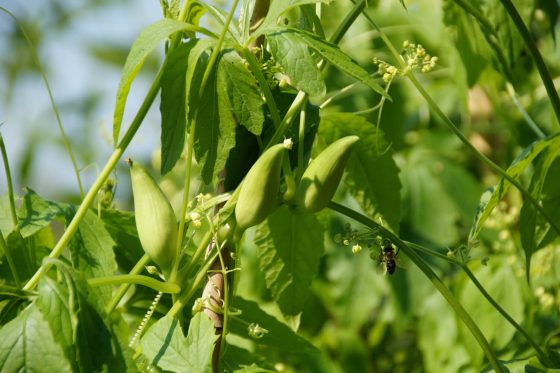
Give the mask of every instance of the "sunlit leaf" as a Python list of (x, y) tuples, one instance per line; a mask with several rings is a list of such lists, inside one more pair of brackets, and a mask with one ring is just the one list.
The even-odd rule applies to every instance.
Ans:
[(310, 51), (307, 45), (301, 42), (300, 38), (293, 33), (287, 32), (278, 32), (267, 35), (267, 40), (271, 51), (275, 59), (284, 69), (285, 74), (290, 78), (290, 84), (312, 96), (321, 96), (325, 94), (326, 88), (324, 81), (318, 68), (315, 60), (312, 56)]
[(283, 1), (272, 1), (268, 12), (263, 22), (259, 28), (255, 33), (255, 35), (260, 35), (267, 32), (271, 28), (275, 26), (280, 16), (291, 9), (303, 5), (308, 4), (312, 4), (320, 2), (329, 4), (330, 0), (285, 0)]
[(71, 366), (60, 345), (56, 342), (47, 321), (34, 304), (24, 310), (14, 319), (5, 325), (0, 330), (0, 371), (5, 372), (71, 372)]
[(166, 370), (177, 372), (183, 372), (204, 373), (211, 372), (211, 358), (214, 344), (216, 337), (212, 321), (203, 313), (199, 312), (191, 319), (188, 334), (186, 338), (183, 335), (178, 320), (169, 316), (165, 316), (152, 325), (141, 340), (142, 350), (152, 363)]

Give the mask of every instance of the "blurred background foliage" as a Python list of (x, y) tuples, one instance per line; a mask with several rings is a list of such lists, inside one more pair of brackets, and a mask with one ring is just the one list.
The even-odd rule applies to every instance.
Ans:
[[(333, 236), (344, 231), (345, 221), (333, 214), (320, 216), (331, 228), (325, 235), (327, 249), (301, 319), (301, 333), (316, 345), (335, 372), (478, 372), (484, 365), (484, 355), (473, 338), (425, 276), (413, 266), (398, 268), (394, 277), (385, 276), (376, 260), (379, 248), (374, 245), (372, 259), (367, 249), (355, 255), (348, 246), (333, 242)], [(406, 40), (419, 44), (439, 59), (437, 69), (418, 78), (444, 111), (479, 150), (502, 167), (507, 167), (524, 148), (538, 138), (516, 107), (508, 83), (514, 87), (516, 98), (545, 134), (551, 134), (557, 124), (538, 75), (517, 34), (503, 35), (509, 66), (500, 65), (475, 21), (450, 1), (421, 0), (405, 1), (407, 10), (396, 0), (371, 0), (368, 12), (398, 47)], [(31, 39), (53, 87), (54, 96), (87, 182), (96, 176), (95, 166), (103, 163), (111, 149), (109, 137), (113, 105), (120, 72), (131, 43), (142, 28), (161, 17), (158, 3), (125, 1), (49, 1), (1, 4), (16, 15)], [(400, 238), (427, 246), (444, 254), (465, 245), (481, 193), (500, 179), (479, 161), (431, 114), (422, 97), (407, 80), (397, 78), (390, 87), (391, 100), (385, 102), (379, 124), (395, 152), (394, 157), (400, 169), (402, 204)], [(27, 185), (49, 198), (74, 202), (78, 192), (34, 58), (17, 25), (4, 14), (0, 14), (0, 120), (18, 190)], [(519, 235), (519, 213), (524, 199), (512, 188), (486, 224), (477, 247), (471, 251), (470, 268), (494, 299), (541, 344), (560, 352), (560, 245), (556, 239), (535, 252), (531, 265), (532, 283), (526, 282), (524, 257)], [(526, 341), (485, 301), (461, 270), (437, 259), (426, 257), (467, 309), (503, 360), (523, 358), (534, 355)], [(560, 75), (560, 51), (558, 47), (558, 2), (515, 0), (554, 78)], [(392, 62), (383, 42), (361, 17), (341, 42), (341, 48), (372, 73), (377, 70), (373, 57)], [(264, 276), (259, 269), (257, 255), (249, 234), (245, 239), (239, 295), (263, 304), (267, 311), (282, 319), (264, 284)], [(378, 122), (378, 111), (369, 111), (381, 98), (359, 84), (327, 105), (324, 112), (362, 112), (371, 123)], [(137, 142), (126, 152), (159, 170), (158, 111), (152, 108)], [(131, 92), (129, 113), (133, 113), (161, 59), (161, 53), (152, 56)], [(332, 32), (351, 4), (338, 0), (322, 8), (325, 31)], [(117, 206), (131, 209), (127, 174), (118, 169)], [(163, 179), (162, 187), (170, 197), (180, 194), (181, 165)], [(327, 68), (326, 79), (330, 93), (353, 83), (349, 77)], [(141, 293), (128, 311), (131, 318), (141, 318), (153, 294)], [(313, 363), (300, 361), (285, 370), (312, 371)], [(341, 187), (337, 198), (349, 206), (357, 207)], [(121, 240), (138, 249), (137, 238), (123, 236)], [(521, 180), (530, 181), (531, 169)], [(0, 189), (6, 190), (3, 175)]]

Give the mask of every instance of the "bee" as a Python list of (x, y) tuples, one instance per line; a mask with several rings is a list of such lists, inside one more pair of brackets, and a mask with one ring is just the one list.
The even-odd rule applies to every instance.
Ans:
[(382, 248), (380, 248), (379, 261), (385, 264), (385, 268), (387, 273), (391, 275), (394, 274), (397, 265), (396, 260), (398, 253), (398, 248), (396, 252), (390, 240), (385, 239)]

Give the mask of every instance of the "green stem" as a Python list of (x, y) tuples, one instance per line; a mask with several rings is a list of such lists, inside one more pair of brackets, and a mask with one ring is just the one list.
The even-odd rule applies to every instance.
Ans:
[(530, 33), (516, 9), (511, 0), (500, 0), (506, 10), (520, 33), (530, 53), (535, 61), (536, 66), (542, 80), (555, 113), (557, 120), (557, 124), (560, 125), (560, 99), (547, 67)]
[(303, 175), (305, 168), (306, 168), (304, 164), (305, 132), (306, 110), (306, 104), (301, 108), (300, 117), (299, 129), (298, 140), (298, 164), (299, 166), (297, 170), (296, 183), (299, 184)]
[[(59, 240), (49, 255), (49, 258), (58, 258), (70, 240), (77, 230), (80, 223), (85, 216), (88, 210), (92, 204), (98, 192), (105, 182), (120, 159), (124, 151), (130, 143), (139, 128), (159, 90), (161, 77), (165, 68), (166, 60), (157, 75), (139, 110), (123, 138), (115, 149), (107, 162), (81, 203), (72, 220)], [(49, 263), (44, 263), (36, 272), (26, 284), (22, 290), (31, 290), (36, 286), (39, 280), (48, 270), (52, 265)]]
[(268, 143), (266, 147), (267, 148), (278, 143), (282, 138), (286, 132), (293, 121), (297, 113), (299, 113), (300, 109), (307, 99), (307, 95), (304, 91), (299, 91), (298, 93), (280, 124), (280, 125), (276, 130), (271, 139)]
[(342, 39), (345, 34), (360, 14), (364, 9), (366, 4), (366, 0), (361, 0), (356, 2), (353, 8), (350, 12), (339, 25), (329, 40), (333, 44), (338, 44)]
[(143, 275), (138, 275), (127, 274), (123, 275), (117, 275), (95, 278), (87, 279), (89, 285), (94, 287), (98, 286), (124, 284), (136, 284), (146, 286), (163, 293), (169, 293), (174, 294), (179, 293), (181, 289), (180, 286), (174, 283), (159, 281), (151, 277)]
[(5, 255), (8, 262), (9, 267), (15, 282), (18, 288), (21, 288), (21, 282), (18, 273), (17, 268), (13, 259), (10, 251), (3, 236), (3, 234), (1, 230), (0, 231), (0, 249)]
[[(113, 296), (110, 302), (106, 305), (105, 310), (107, 314), (110, 314), (116, 307), (122, 298), (128, 290), (131, 284), (126, 283), (121, 285)], [(129, 275), (136, 275), (143, 271), (145, 266), (151, 261), (148, 255), (144, 254), (140, 260), (136, 264), (130, 272)]]
[(535, 122), (530, 116), (525, 109), (519, 100), (512, 84), (506, 81), (506, 89), (511, 98), (513, 103), (522, 115), (528, 125), (531, 129), (541, 140), (546, 138), (545, 134), (538, 126)]
[(82, 200), (84, 197), (84, 192), (78, 167), (77, 162), (71, 147), (70, 142), (65, 132), (52, 92), (45, 72), (38, 56), (35, 48), (31, 40), (27, 34), (23, 26), (13, 14), (1, 6), (0, 9), (10, 16), (15, 22), (20, 29), (29, 46), (31, 52), (41, 76), (45, 84), (52, 108), (55, 115), (64, 145), (69, 155), (77, 181), (81, 198)]
[(0, 149), (2, 156), (3, 161), (5, 170), (8, 193), (10, 208), (11, 217), (12, 221), (13, 229), (18, 230), (19, 226), (15, 202), (15, 198), (13, 189), (13, 185), (10, 168), (6, 150), (5, 145), (2, 134), (0, 132)]
[(337, 203), (330, 202), (328, 206), (329, 208), (357, 221), (375, 231), (384, 237), (388, 238), (398, 249), (403, 251), (429, 279), (437, 290), (441, 293), (478, 342), (495, 371), (505, 373), (504, 369), (485, 337), (472, 318), (442, 281), (432, 270), (417, 253), (391, 232), (373, 221), (368, 217)]
[(552, 367), (553, 363), (540, 347), (520, 325), (496, 302), (480, 283), (466, 264), (456, 259), (414, 243), (404, 241), (407, 245), (413, 249), (421, 251), (429, 255), (434, 256), (458, 266), (464, 271), (485, 298), (520, 334), (522, 334), (529, 344), (534, 348), (535, 352), (539, 355), (539, 359), (548, 366)]

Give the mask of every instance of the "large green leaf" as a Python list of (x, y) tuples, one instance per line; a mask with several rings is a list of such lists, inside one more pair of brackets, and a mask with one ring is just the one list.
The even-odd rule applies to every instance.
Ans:
[[(501, 199), (507, 192), (511, 184), (510, 182), (502, 178), (499, 183), (486, 191), (482, 194), (475, 217), (474, 222), (469, 235), (469, 240), (475, 240), (478, 236), (485, 222), (495, 207)], [(522, 173), (532, 162), (535, 158), (545, 150), (549, 148), (553, 149), (560, 146), (560, 135), (555, 135), (546, 139), (537, 141), (533, 143), (522, 151), (506, 171), (509, 176), (517, 180)]]
[(23, 237), (29, 237), (42, 229), (50, 225), (53, 220), (66, 214), (70, 211), (70, 205), (47, 200), (37, 195), (35, 191), (28, 188), (23, 198), (23, 200), (18, 212), (20, 230)]
[(335, 45), (330, 43), (311, 33), (297, 29), (289, 29), (278, 33), (287, 33), (293, 35), (293, 42), (296, 43), (298, 42), (306, 45), (312, 49), (324, 59), (335, 67), (358, 80), (366, 85), (374, 91), (385, 97), (390, 99), (386, 91), (375, 80), (370, 74)]
[(259, 225), (255, 237), (255, 242), (259, 249), (259, 256), (260, 266), (265, 276), (266, 284), (285, 315), (295, 316), (300, 313), (309, 292), (309, 287), (318, 270), (319, 260), (324, 251), (323, 234), (323, 228), (315, 216), (303, 214), (299, 215), (292, 214), (287, 207), (283, 206), (276, 211), (263, 223)]
[(36, 306), (32, 304), (18, 315), (17, 317), (5, 325), (0, 330), (0, 371), (5, 372), (71, 372), (71, 366), (61, 347), (56, 341), (46, 320)]
[(235, 131), (236, 123), (228, 104), (229, 99), (226, 88), (217, 84), (216, 68), (210, 75), (198, 104), (196, 119), (196, 127), (194, 143), (195, 156), (202, 169), (202, 178), (205, 184), (209, 184), (215, 181), (218, 174), (225, 166), (230, 151), (235, 145)]
[(285, 74), (290, 78), (292, 85), (312, 96), (321, 96), (325, 94), (326, 88), (325, 83), (315, 61), (307, 45), (301, 42), (300, 38), (293, 33), (289, 32), (278, 32), (267, 35), (267, 39), (271, 52), (275, 59), (284, 69)]
[[(69, 245), (73, 267), (83, 273), (86, 278), (91, 278), (109, 276), (115, 274), (117, 266), (113, 249), (115, 243), (106, 229), (102, 221), (95, 213), (88, 211), (79, 226), (78, 230), (71, 240)], [(100, 286), (92, 290), (102, 303), (108, 303), (111, 298), (111, 286)]]
[(218, 89), (227, 88), (227, 96), (223, 95), (224, 102), (235, 114), (238, 122), (253, 134), (257, 135), (261, 135), (264, 120), (263, 103), (256, 80), (247, 68), (242, 58), (235, 51), (228, 51), (223, 54), (218, 67)]
[(211, 371), (211, 358), (214, 344), (216, 337), (213, 323), (204, 313), (198, 313), (191, 319), (187, 338), (183, 336), (178, 320), (169, 316), (165, 316), (152, 325), (141, 340), (142, 350), (152, 363), (167, 371), (180, 372), (206, 373)]
[(158, 44), (175, 33), (181, 31), (201, 31), (201, 28), (186, 23), (171, 19), (166, 18), (152, 24), (142, 31), (142, 32), (132, 45), (131, 50), (124, 65), (117, 93), (113, 122), (113, 139), (115, 146), (118, 142), (126, 102), (131, 85), (141, 68), (147, 57)]
[(185, 95), (185, 77), (187, 66), (188, 55), (195, 42), (183, 43), (171, 51), (167, 57), (168, 61), (161, 79), (161, 98), (160, 109), (162, 122), (161, 135), (161, 175), (165, 174), (171, 170), (181, 155), (184, 145), (186, 126)]
[(320, 134), (328, 144), (342, 137), (350, 135), (356, 135), (360, 137), (360, 141), (355, 146), (347, 167), (348, 173), (346, 180), (352, 194), (369, 215), (381, 214), (392, 229), (397, 232), (401, 218), (401, 199), (400, 194), (401, 184), (398, 176), (399, 171), (392, 157), (392, 152), (382, 132), (364, 118), (350, 113), (337, 113), (323, 116), (321, 119)]

